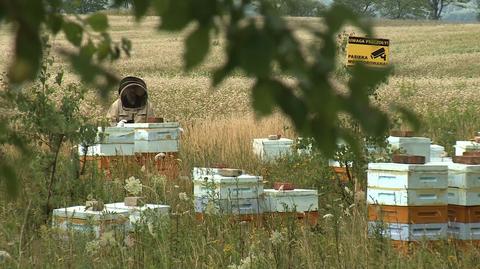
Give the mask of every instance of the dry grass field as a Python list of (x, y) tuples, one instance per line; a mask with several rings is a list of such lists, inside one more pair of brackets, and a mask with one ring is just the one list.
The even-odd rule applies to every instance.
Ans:
[[(283, 160), (276, 164), (263, 164), (253, 156), (251, 149), (252, 139), (278, 133), (290, 138), (296, 136), (288, 120), (280, 114), (258, 120), (252, 111), (249, 88), (253, 81), (239, 72), (215, 89), (211, 87), (210, 76), (212, 70), (223, 62), (223, 40), (219, 37), (212, 42), (210, 53), (204, 65), (185, 73), (182, 63), (184, 33), (168, 33), (156, 31), (157, 19), (150, 16), (138, 24), (133, 17), (109, 15), (113, 40), (128, 37), (133, 43), (132, 56), (112, 63), (110, 67), (120, 76), (133, 75), (143, 77), (148, 85), (150, 98), (158, 115), (170, 121), (179, 121), (185, 130), (180, 156), (183, 178), (170, 182), (144, 171), (132, 170), (127, 166), (114, 174), (114, 180), (104, 182), (104, 175), (89, 174), (80, 182), (68, 181), (71, 174), (68, 169), (76, 160), (66, 154), (62, 157), (56, 199), (52, 202), (58, 206), (83, 202), (90, 192), (105, 200), (120, 200), (124, 193), (122, 179), (133, 174), (145, 180), (144, 184), (153, 191), (148, 197), (157, 202), (163, 202), (172, 205), (171, 225), (153, 228), (145, 226), (135, 234), (135, 243), (133, 247), (119, 240), (112, 239), (93, 240), (89, 237), (76, 235), (74, 240), (60, 237), (42, 221), (42, 196), (34, 195), (42, 183), (37, 183), (27, 171), (37, 167), (29, 167), (23, 171), (21, 198), (15, 202), (0, 198), (0, 250), (7, 250), (14, 257), (7, 267), (32, 268), (298, 268), (478, 268), (479, 250), (470, 246), (465, 248), (453, 241), (441, 241), (436, 248), (421, 244), (408, 255), (396, 251), (383, 239), (367, 237), (366, 228), (366, 211), (363, 203), (355, 204), (349, 190), (330, 180), (324, 160), (301, 159)], [(415, 21), (376, 21), (375, 26), (376, 36), (391, 39), (391, 57), (395, 70), (389, 81), (378, 89), (376, 103), (388, 112), (391, 103), (402, 104), (414, 110), (423, 122), (420, 132), (451, 150), (452, 141), (469, 138), (480, 129), (480, 39), (480, 28), (478, 24), (451, 24)], [(213, 217), (202, 223), (195, 222), (191, 200), (185, 201), (179, 193), (186, 193), (187, 199), (192, 199), (192, 183), (185, 180), (193, 166), (207, 166), (214, 163), (225, 163), (263, 176), (269, 183), (278, 180), (292, 181), (303, 187), (317, 188), (320, 193), (320, 222), (317, 228), (312, 228), (292, 223), (267, 229), (244, 223), (233, 223), (219, 217)], [(101, 100), (92, 89), (81, 111), (93, 119), (102, 117), (117, 92), (112, 92), (107, 100)], [(9, 59), (12, 42), (7, 27), (2, 25), (0, 31), (0, 61), (4, 69)], [(321, 27), (321, 20), (294, 18), (289, 20), (301, 40), (309, 43), (309, 37), (302, 30), (302, 25)], [(70, 70), (61, 57), (57, 56), (55, 68), (65, 68), (66, 82), (80, 84), (79, 80)], [(53, 49), (68, 44), (61, 35), (53, 40)]]

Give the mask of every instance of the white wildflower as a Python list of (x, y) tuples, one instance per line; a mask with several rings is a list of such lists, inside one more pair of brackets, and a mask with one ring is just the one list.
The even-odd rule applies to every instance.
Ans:
[(100, 245), (105, 246), (111, 246), (116, 244), (116, 240), (115, 239), (114, 234), (111, 230), (110, 232), (106, 232), (101, 235), (100, 238)]
[(325, 214), (323, 217), (323, 219), (329, 219), (333, 217), (333, 214), (327, 213), (329, 214)]
[(126, 178), (125, 190), (132, 195), (136, 196), (140, 194), (142, 192), (142, 188), (143, 186), (140, 180), (141, 179), (138, 179), (133, 176), (127, 179)]
[(205, 209), (205, 214), (210, 215), (215, 215), (219, 213), (219, 211), (215, 204), (216, 203), (210, 202), (208, 202)]
[(91, 255), (95, 255), (99, 252), (101, 245), (100, 247), (100, 242), (97, 240), (92, 240), (94, 241), (87, 242), (85, 246), (85, 250), (87, 254)]
[(346, 185), (345, 188), (344, 187), (346, 193), (350, 195), (351, 197), (353, 194), (353, 193)]
[(270, 242), (274, 245), (279, 245), (284, 239), (283, 234), (281, 232), (277, 231), (273, 231), (270, 237)]
[(179, 199), (183, 201), (188, 201), (189, 199), (188, 195), (184, 192), (180, 192), (179, 195)]

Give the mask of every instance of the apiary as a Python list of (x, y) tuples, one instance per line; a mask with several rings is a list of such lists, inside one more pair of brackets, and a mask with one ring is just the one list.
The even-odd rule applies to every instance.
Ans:
[(52, 226), (64, 230), (68, 230), (70, 229), (82, 232), (93, 232), (98, 237), (104, 232), (118, 229), (124, 231), (128, 222), (130, 212), (126, 209), (105, 209), (101, 211), (86, 210), (85, 206), (75, 206), (73, 207), (61, 208), (53, 210), (52, 219)]
[(373, 204), (389, 205), (404, 206), (419, 206), (442, 205), (447, 205), (449, 200), (447, 194), (447, 189), (401, 189), (397, 190), (391, 189), (378, 189), (369, 187), (367, 191), (367, 199), (368, 203)]
[(198, 180), (202, 181), (203, 180), (205, 176), (209, 176), (218, 175), (219, 173), (220, 168), (210, 168), (194, 167), (192, 172), (193, 180)]
[(368, 227), (370, 235), (379, 234), (392, 240), (407, 241), (435, 240), (447, 239), (448, 234), (448, 224), (446, 223), (415, 224), (390, 223), (374, 222), (369, 222)]
[(434, 165), (404, 164), (394, 163), (370, 163), (368, 166), (367, 179), (368, 177), (368, 186), (376, 188), (399, 189), (446, 189), (448, 186), (448, 166)]
[(253, 151), (256, 156), (263, 160), (273, 160), (280, 157), (285, 156), (292, 154), (293, 150), (293, 140), (285, 138), (275, 139), (274, 140), (266, 138), (262, 138), (258, 139), (254, 139), (253, 144)]
[(480, 143), (477, 143), (473, 141), (456, 141), (456, 145), (454, 145), (455, 149), (455, 155), (458, 156), (462, 156), (464, 153), (465, 152), (475, 151), (480, 150)]
[(448, 189), (448, 203), (452, 205), (471, 206), (475, 206), (480, 205), (480, 188), (474, 189), (469, 189), (455, 188), (451, 187), (449, 188)]
[(456, 239), (463, 240), (480, 240), (480, 223), (468, 223), (452, 222), (448, 224), (448, 232), (450, 236)]
[(318, 191), (316, 190), (302, 189), (286, 190), (264, 189), (264, 198), (263, 203), (264, 212), (301, 212), (318, 211)]
[(259, 203), (259, 198), (244, 198), (222, 199), (213, 199), (209, 197), (200, 197), (196, 196), (195, 199), (195, 212), (198, 213), (224, 214), (245, 215), (260, 214), (262, 213), (262, 209)]
[(480, 223), (480, 206), (465, 206), (453, 205), (449, 205), (448, 208), (448, 218), (449, 222), (471, 223)]
[(258, 198), (263, 192), (263, 178), (259, 176), (245, 175), (240, 175), (237, 177), (228, 177), (217, 174), (212, 175), (207, 175), (193, 181), (194, 185), (194, 197), (211, 197), (217, 199), (227, 199), (250, 198)]
[(403, 150), (406, 154), (411, 155), (416, 155), (425, 157), (426, 162), (430, 162), (430, 149), (431, 141), (429, 138), (421, 137), (400, 137), (390, 136), (388, 138), (388, 142), (392, 147), (393, 150)]
[(389, 223), (417, 224), (440, 223), (446, 223), (448, 220), (448, 205), (432, 206), (400, 206), (378, 205), (372, 205), (372, 204), (368, 206), (368, 221), (381, 221)]
[(134, 128), (130, 127), (107, 127), (103, 129), (99, 127), (99, 131), (97, 134), (97, 139), (96, 139), (99, 144), (132, 144), (134, 141)]
[[(96, 144), (92, 146), (88, 147), (87, 154), (85, 155), (90, 156), (133, 156), (134, 154), (134, 145), (133, 143), (131, 144)], [(80, 145), (79, 148), (79, 155), (82, 156), (84, 155), (85, 147), (84, 147)]]
[(456, 163), (449, 164), (449, 187), (464, 188), (464, 189), (473, 188), (480, 188), (480, 165), (472, 165)]
[(129, 222), (126, 229), (132, 229), (135, 224), (144, 221), (154, 221), (159, 219), (157, 218), (164, 216), (168, 216), (170, 208), (171, 207), (167, 205), (153, 204), (146, 204), (142, 206), (127, 206), (122, 202), (117, 203), (111, 203), (105, 205), (107, 211), (119, 211), (127, 210), (129, 214)]
[(140, 153), (174, 152), (178, 152), (180, 144), (179, 142), (180, 138), (180, 127), (178, 123), (138, 123), (134, 124), (126, 124), (127, 127), (135, 127), (134, 138), (134, 148), (135, 152)]

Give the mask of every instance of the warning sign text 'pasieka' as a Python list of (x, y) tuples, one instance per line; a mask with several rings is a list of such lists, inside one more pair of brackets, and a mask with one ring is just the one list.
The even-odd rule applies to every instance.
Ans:
[(386, 39), (357, 37), (350, 36), (348, 41), (347, 48), (347, 66), (351, 66), (357, 63), (362, 63), (373, 66), (384, 66), (388, 65), (389, 61), (389, 47), (390, 41)]

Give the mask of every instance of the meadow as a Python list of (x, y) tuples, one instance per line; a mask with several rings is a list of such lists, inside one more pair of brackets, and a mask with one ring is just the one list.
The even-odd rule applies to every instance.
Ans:
[[(35, 158), (20, 171), (20, 196), (15, 200), (0, 198), (0, 251), (7, 251), (10, 257), (0, 256), (0, 267), (17, 268), (479, 268), (480, 250), (472, 246), (463, 246), (452, 240), (441, 241), (434, 247), (422, 242), (408, 254), (395, 250), (387, 239), (369, 237), (366, 230), (367, 220), (365, 202), (355, 198), (353, 182), (343, 185), (333, 178), (325, 158), (319, 155), (284, 159), (272, 164), (264, 164), (253, 155), (251, 145), (253, 138), (277, 134), (293, 138), (298, 137), (289, 121), (279, 113), (259, 120), (252, 111), (249, 88), (253, 80), (237, 72), (217, 88), (212, 88), (209, 76), (214, 68), (222, 64), (222, 37), (215, 38), (206, 62), (193, 71), (185, 72), (182, 63), (184, 33), (166, 33), (155, 30), (158, 20), (150, 16), (138, 23), (130, 16), (109, 16), (112, 38), (128, 37), (133, 43), (132, 56), (111, 63), (109, 67), (121, 76), (134, 75), (144, 78), (149, 88), (149, 96), (157, 114), (169, 121), (179, 121), (185, 130), (180, 155), (181, 172), (178, 179), (168, 180), (149, 169), (141, 169), (125, 164), (108, 179), (92, 165), (87, 167), (84, 175), (78, 175), (78, 157), (72, 144), (62, 147), (52, 203), (55, 208), (83, 204), (89, 194), (106, 202), (121, 201), (125, 193), (123, 181), (130, 176), (137, 176), (149, 190), (145, 195), (150, 202), (170, 204), (172, 208), (170, 220), (140, 227), (129, 241), (120, 235), (94, 239), (91, 235), (61, 234), (51, 227), (45, 210), (46, 177), (41, 165), (43, 161)], [(403, 104), (415, 111), (422, 122), (419, 134), (432, 138), (433, 142), (445, 146), (450, 154), (455, 140), (470, 139), (479, 130), (480, 76), (480, 28), (478, 24), (454, 24), (413, 21), (382, 21), (375, 21), (376, 36), (391, 39), (391, 59), (395, 67), (394, 74), (377, 91), (375, 102), (389, 113), (391, 104)], [(223, 216), (211, 215), (202, 222), (195, 220), (190, 173), (193, 166), (208, 166), (221, 163), (263, 176), (269, 186), (276, 181), (294, 182), (298, 187), (318, 189), (320, 196), (320, 219), (316, 228), (290, 221), (265, 226), (241, 221), (231, 221)], [(116, 96), (116, 90), (104, 101), (90, 89), (80, 111), (94, 122), (102, 117)], [(321, 28), (321, 20), (290, 18), (290, 24), (305, 43), (310, 39), (302, 30), (304, 25)], [(0, 28), (0, 49), (6, 53), (0, 55), (0, 62), (8, 63), (12, 41), (7, 28)], [(66, 69), (65, 83), (82, 84), (58, 54), (53, 69)], [(368, 157), (353, 160), (357, 163), (355, 175), (365, 181), (365, 167)], [(53, 48), (68, 44), (61, 35), (53, 39)]]

